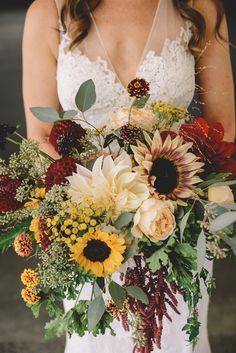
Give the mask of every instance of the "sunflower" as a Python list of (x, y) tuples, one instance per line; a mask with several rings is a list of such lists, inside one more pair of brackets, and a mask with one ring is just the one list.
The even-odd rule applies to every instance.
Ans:
[(188, 151), (192, 147), (192, 143), (184, 143), (182, 137), (178, 135), (172, 138), (169, 134), (163, 139), (157, 129), (152, 140), (147, 133), (144, 133), (147, 145), (138, 141), (136, 146), (132, 146), (134, 157), (139, 166), (135, 168), (141, 175), (146, 175), (151, 192), (159, 198), (169, 199), (175, 201), (179, 204), (185, 204), (182, 200), (190, 197), (194, 195), (196, 191), (193, 184), (199, 183), (202, 180), (196, 174), (202, 171), (203, 163), (196, 161), (199, 159), (193, 154)]
[(106, 232), (102, 232), (98, 227), (93, 234), (87, 234), (83, 237), (78, 239), (76, 244), (70, 247), (71, 253), (71, 260), (75, 261), (86, 270), (89, 271), (98, 277), (103, 277), (111, 274), (120, 267), (123, 260), (123, 254), (125, 250), (125, 243), (124, 239), (119, 237), (115, 234), (111, 234), (111, 235)]

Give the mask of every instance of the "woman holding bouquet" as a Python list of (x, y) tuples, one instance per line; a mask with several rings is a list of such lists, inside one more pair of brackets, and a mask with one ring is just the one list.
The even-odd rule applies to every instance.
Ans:
[[(235, 136), (235, 122), (233, 85), (228, 43), (227, 25), (221, 0), (196, 0), (192, 1), (166, 0), (131, 0), (125, 1), (112, 0), (35, 0), (28, 11), (26, 19), (23, 46), (23, 90), (28, 132), (28, 136), (39, 141), (43, 149), (55, 158), (60, 158), (48, 140), (52, 125), (42, 123), (35, 119), (28, 108), (35, 106), (49, 106), (57, 109), (69, 110), (75, 108), (74, 97), (79, 86), (88, 79), (94, 80), (97, 90), (97, 102), (87, 115), (87, 121), (98, 127), (108, 124), (108, 113), (130, 104), (131, 99), (126, 89), (129, 82), (136, 77), (144, 78), (150, 85), (150, 101), (167, 101), (177, 106), (188, 108), (193, 98), (195, 89), (198, 88), (202, 104), (202, 110), (209, 123), (219, 122), (225, 127), (225, 141), (233, 141)], [(88, 353), (97, 352), (99, 345), (104, 352), (132, 353), (132, 341), (129, 333), (123, 331), (119, 321), (114, 328), (116, 332), (116, 337), (106, 335), (95, 338), (90, 334), (80, 337), (74, 335), (67, 342), (66, 353)], [(153, 348), (153, 352), (178, 353), (191, 353), (193, 348), (186, 341), (186, 337), (182, 329), (188, 317), (188, 308), (180, 296), (178, 310), (181, 314), (173, 313), (172, 317), (173, 323), (165, 322), (162, 341), (162, 349)], [(207, 319), (208, 295), (203, 291), (203, 298), (199, 307), (199, 312), (201, 324), (199, 341), (195, 353), (210, 353), (207, 332)], [(65, 302), (66, 309), (70, 308), (71, 302)]]

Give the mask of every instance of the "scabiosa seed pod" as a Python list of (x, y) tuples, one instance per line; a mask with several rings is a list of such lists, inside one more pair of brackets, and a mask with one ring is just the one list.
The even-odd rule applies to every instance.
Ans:
[(136, 141), (141, 139), (142, 135), (141, 130), (139, 127), (134, 126), (130, 124), (125, 124), (127, 125), (123, 125), (120, 130), (120, 135), (123, 140), (127, 143), (129, 143), (133, 145), (136, 145)]
[(144, 79), (135, 78), (135, 79), (131, 81), (128, 85), (127, 89), (130, 96), (131, 97), (139, 98), (147, 96), (149, 92), (150, 88), (149, 83)]
[(84, 151), (84, 146), (82, 141), (86, 135), (86, 130), (82, 128), (82, 126), (70, 120), (61, 120), (54, 124), (50, 134), (49, 140), (50, 142), (58, 153), (63, 156), (69, 154), (72, 149), (75, 148), (80, 152)]
[(9, 212), (14, 211), (21, 207), (23, 203), (21, 203), (15, 199), (17, 189), (21, 184), (21, 180), (17, 179), (13, 179), (11, 176), (7, 175), (1, 175), (0, 178), (0, 212)]
[(28, 257), (33, 251), (32, 239), (31, 239), (30, 235), (25, 233), (21, 233), (15, 238), (14, 243), (14, 249), (17, 254), (22, 257)]
[(49, 167), (46, 172), (45, 181), (45, 186), (47, 191), (51, 189), (55, 184), (59, 185), (67, 182), (66, 178), (67, 176), (71, 176), (73, 172), (76, 172), (76, 163), (80, 162), (71, 157), (66, 156), (53, 162)]

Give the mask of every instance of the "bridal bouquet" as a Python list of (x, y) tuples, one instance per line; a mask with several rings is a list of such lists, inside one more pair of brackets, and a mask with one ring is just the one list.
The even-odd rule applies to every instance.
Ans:
[[(205, 266), (207, 260), (220, 259), (236, 252), (236, 239), (235, 235), (236, 207), (233, 196), (236, 173), (236, 162), (231, 157), (236, 151), (236, 144), (223, 141), (224, 131), (222, 125), (217, 123), (210, 125), (202, 118), (193, 120), (187, 111), (162, 101), (149, 103), (149, 85), (144, 79), (134, 79), (128, 86), (129, 95), (133, 98), (131, 106), (111, 113), (106, 126), (94, 126), (87, 113), (96, 101), (95, 85), (91, 79), (83, 83), (76, 96), (75, 102), (78, 109), (58, 113), (50, 108), (31, 108), (34, 115), (42, 121), (53, 123), (49, 140), (61, 158), (54, 160), (41, 150), (37, 142), (22, 137), (14, 127), (3, 125), (0, 132), (0, 147), (9, 141), (19, 145), (19, 153), (11, 156), (8, 163), (0, 159), (0, 247), (3, 251), (13, 245), (17, 254), (24, 258), (34, 256), (36, 260), (35, 268), (26, 268), (20, 277), (24, 286), (21, 295), (36, 318), (44, 305), (51, 319), (46, 325), (46, 337), (61, 336), (65, 332), (82, 336), (89, 331), (94, 335), (109, 333), (116, 335), (112, 322), (118, 319), (125, 329), (133, 332), (134, 352), (151, 353), (156, 346), (161, 349), (161, 337), (167, 320), (171, 321), (173, 313), (181, 315), (178, 306), (178, 299), (182, 296), (189, 309), (189, 317), (183, 329), (189, 336), (189, 341), (196, 345), (200, 325), (198, 318), (198, 304), (201, 297), (201, 281), (206, 284), (209, 294), (215, 285)], [(74, 306), (65, 314), (61, 308), (62, 299), (74, 299)]]

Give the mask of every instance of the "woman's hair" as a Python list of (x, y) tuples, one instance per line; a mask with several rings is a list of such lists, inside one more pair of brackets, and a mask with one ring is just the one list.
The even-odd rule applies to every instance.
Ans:
[[(65, 31), (67, 30), (66, 25), (66, 18), (68, 15), (71, 20), (69, 29), (72, 40), (70, 47), (71, 50), (75, 47), (87, 36), (91, 23), (90, 11), (92, 11), (100, 4), (102, 0), (66, 0), (65, 5), (62, 10), (61, 17), (62, 24)], [(205, 45), (206, 23), (203, 15), (192, 7), (189, 0), (173, 0), (174, 5), (175, 7), (183, 18), (192, 22), (192, 30), (193, 34), (189, 44), (190, 51), (197, 57), (202, 51)], [(223, 39), (220, 30), (221, 23), (224, 15), (224, 9), (222, 0), (213, 0), (215, 4), (217, 12), (217, 17), (215, 27), (215, 31), (216, 37)]]

